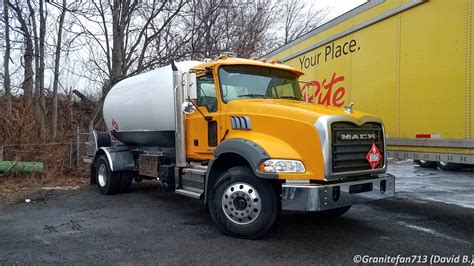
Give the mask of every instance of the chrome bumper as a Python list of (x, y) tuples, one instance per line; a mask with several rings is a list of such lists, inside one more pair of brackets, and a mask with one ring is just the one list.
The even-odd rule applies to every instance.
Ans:
[(393, 197), (395, 193), (395, 176), (388, 174), (377, 174), (377, 178), (364, 180), (326, 185), (310, 184), (298, 184), (284, 183), (282, 186), (282, 206), (283, 210), (313, 211), (318, 211), (332, 209), (352, 205), (385, 198)]

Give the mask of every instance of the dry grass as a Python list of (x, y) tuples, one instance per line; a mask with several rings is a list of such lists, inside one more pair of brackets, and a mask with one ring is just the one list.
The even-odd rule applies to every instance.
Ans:
[[(34, 161), (44, 163), (44, 171), (37, 173), (16, 173), (12, 172), (4, 173), (0, 173), (0, 205), (7, 204), (21, 200), (23, 200), (31, 194), (46, 187), (74, 187), (89, 183), (87, 177), (89, 173), (85, 165), (78, 169), (72, 166), (72, 160), (75, 160), (75, 146), (71, 146), (70, 142), (73, 142), (75, 138), (73, 131), (75, 127), (66, 127), (69, 131), (61, 130), (59, 133), (60, 138), (54, 143), (50, 141), (43, 141), (39, 138), (38, 131), (38, 126), (36, 123), (34, 114), (31, 109), (22, 107), (22, 104), (16, 104), (10, 117), (5, 116), (0, 118), (0, 145), (4, 147), (3, 155), (4, 160), (29, 162)], [(70, 157), (73, 153), (74, 157)]]
[(85, 164), (79, 169), (70, 166), (68, 145), (55, 145), (51, 146), (47, 145), (33, 145), (19, 148), (11, 148), (7, 149), (7, 154), (16, 161), (39, 161), (44, 163), (44, 171), (33, 173), (19, 173), (11, 172), (0, 174), (0, 204), (7, 204), (18, 200), (25, 197), (29, 194), (46, 187), (66, 186), (73, 187), (82, 185), (88, 183), (89, 170)]
[[(59, 99), (58, 138), (52, 141), (52, 122), (51, 111), (46, 114), (46, 137), (43, 141), (40, 136), (40, 127), (37, 121), (34, 108), (25, 107), (21, 97), (13, 97), (13, 107), (11, 115), (0, 116), (0, 146), (4, 146), (3, 159), (9, 161), (44, 162), (44, 170), (40, 173), (29, 174), (11, 173), (0, 173), (0, 204), (9, 203), (25, 198), (29, 194), (46, 187), (65, 186), (76, 186), (88, 183), (89, 171), (87, 165), (82, 165), (80, 169), (75, 169), (76, 151), (75, 143), (76, 139), (75, 131), (78, 126), (84, 131), (87, 127), (94, 107), (74, 101), (71, 95), (67, 96), (63, 95)], [(79, 156), (84, 155), (85, 145), (81, 142)], [(5, 114), (4, 105), (0, 105), (0, 113)], [(51, 97), (47, 96), (47, 103), (51, 104)], [(6, 101), (0, 94), (0, 102)]]
[(78, 172), (67, 177), (55, 178), (48, 178), (41, 174), (8, 174), (0, 177), (0, 206), (10, 204), (14, 202), (22, 201), (28, 197), (31, 194), (39, 190), (47, 189), (53, 187), (77, 187), (85, 185), (89, 183), (88, 178), (82, 173)]

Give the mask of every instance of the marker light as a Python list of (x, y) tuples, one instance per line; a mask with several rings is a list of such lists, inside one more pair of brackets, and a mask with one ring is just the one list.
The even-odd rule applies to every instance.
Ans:
[(271, 159), (264, 162), (263, 162), (259, 169), (261, 172), (272, 173), (303, 173), (305, 172), (305, 168), (302, 162), (297, 160), (287, 160)]

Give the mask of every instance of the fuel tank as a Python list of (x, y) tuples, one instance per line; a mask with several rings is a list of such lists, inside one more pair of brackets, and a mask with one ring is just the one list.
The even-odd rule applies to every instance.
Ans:
[[(168, 65), (163, 67), (122, 80), (112, 87), (105, 99), (103, 106), (103, 115), (107, 128), (111, 131), (112, 135), (125, 144), (131, 145), (148, 146), (173, 147), (175, 139), (175, 109), (173, 75), (172, 66)], [(198, 61), (185, 61), (176, 63), (176, 65), (180, 71), (185, 72), (201, 63)]]

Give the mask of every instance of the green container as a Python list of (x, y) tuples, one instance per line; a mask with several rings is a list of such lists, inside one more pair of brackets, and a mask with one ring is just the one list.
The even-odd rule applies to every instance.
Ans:
[(0, 173), (4, 173), (8, 171), (13, 172), (30, 173), (34, 171), (42, 171), (44, 167), (44, 166), (43, 162), (24, 162), (16, 161), (18, 162), (12, 161), (0, 161)]

